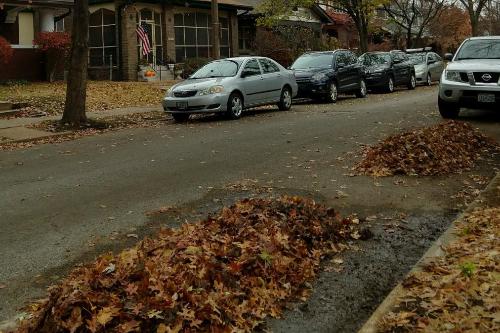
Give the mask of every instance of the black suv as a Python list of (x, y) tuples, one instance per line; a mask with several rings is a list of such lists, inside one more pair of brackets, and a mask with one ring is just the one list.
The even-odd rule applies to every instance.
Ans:
[(368, 52), (359, 57), (359, 62), (365, 67), (366, 77), (366, 83), (369, 89), (377, 90), (383, 90), (387, 92), (393, 92), (395, 86), (405, 86), (409, 89), (415, 89), (416, 85), (415, 71), (414, 66), (410, 61), (409, 57), (404, 52), (398, 51), (392, 51), (390, 52)]
[(306, 53), (298, 58), (290, 68), (294, 71), (296, 80), (298, 84), (298, 97), (303, 97), (317, 99), (326, 99), (327, 101), (335, 103), (339, 93), (352, 93), (359, 97), (365, 97), (367, 93), (363, 67), (357, 61), (356, 55), (350, 51), (346, 50), (334, 50), (336, 51), (316, 52)]

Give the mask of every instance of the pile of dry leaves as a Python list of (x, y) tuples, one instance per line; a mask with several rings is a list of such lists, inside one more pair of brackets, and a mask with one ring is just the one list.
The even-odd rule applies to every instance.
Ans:
[(249, 331), (262, 325), (266, 317), (279, 317), (287, 302), (306, 298), (310, 291), (308, 287), (319, 269), (320, 261), (324, 256), (335, 253), (342, 247), (342, 242), (357, 233), (356, 224), (348, 219), (341, 219), (334, 210), (301, 198), (285, 197), (271, 200), (257, 199), (244, 200), (229, 208), (225, 208), (217, 215), (195, 224), (185, 224), (178, 230), (164, 229), (156, 239), (146, 239), (133, 248), (116, 255), (104, 255), (88, 267), (76, 268), (61, 285), (51, 288), (49, 298), (40, 305), (34, 316), (20, 331), (25, 332), (199, 332), (220, 332)]
[(498, 332), (500, 325), (498, 314), (500, 313), (500, 242), (500, 208), (477, 211), (469, 215), (458, 227), (459, 238), (445, 249), (446, 255), (441, 259), (426, 266), (423, 271), (411, 275), (404, 283), (404, 294), (400, 297), (399, 302), (395, 309), (383, 318), (379, 332)]
[(495, 142), (482, 134), (467, 123), (453, 121), (449, 121), (437, 125), (400, 134), (391, 136), (375, 146), (368, 148), (362, 161), (355, 166), (355, 170), (361, 174), (373, 176), (387, 176), (399, 174), (414, 175), (435, 175), (459, 172), (470, 169), (481, 155), (498, 148)]

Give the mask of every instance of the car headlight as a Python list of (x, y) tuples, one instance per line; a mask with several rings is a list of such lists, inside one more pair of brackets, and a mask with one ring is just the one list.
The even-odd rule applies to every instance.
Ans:
[(205, 95), (209, 95), (214, 94), (221, 93), (224, 91), (224, 87), (220, 85), (215, 85), (217, 86), (212, 86), (210, 87), (199, 91), (198, 95), (202, 96)]
[(166, 97), (172, 97), (173, 95), (174, 88), (172, 87), (168, 89), (166, 93)]
[(323, 80), (328, 76), (324, 73), (317, 73), (313, 75), (312, 78), (313, 81), (321, 81)]
[(453, 71), (447, 70), (445, 74), (446, 79), (450, 81), (462, 82), (460, 75), (460, 72), (456, 71)]

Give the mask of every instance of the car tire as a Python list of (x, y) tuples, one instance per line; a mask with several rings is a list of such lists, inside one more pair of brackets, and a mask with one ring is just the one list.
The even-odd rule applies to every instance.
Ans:
[(449, 119), (454, 119), (458, 117), (460, 111), (460, 107), (457, 103), (453, 103), (447, 102), (438, 97), (438, 105), (439, 111), (442, 117), (442, 118)]
[(279, 103), (277, 105), (280, 111), (287, 111), (291, 109), (292, 103), (292, 92), (290, 88), (288, 87), (284, 87), (281, 92), (281, 95)]
[(235, 120), (240, 118), (242, 114), (244, 106), (243, 99), (240, 93), (234, 92), (229, 96), (227, 107), (227, 111), (226, 113), (228, 118)]
[(432, 79), (430, 73), (428, 73), (427, 76), (426, 84), (427, 86), (431, 86), (432, 84)]
[(326, 96), (326, 100), (331, 103), (335, 103), (337, 102), (338, 94), (338, 90), (337, 83), (334, 81), (332, 81), (330, 85), (329, 94)]
[(410, 90), (412, 90), (416, 88), (416, 79), (415, 74), (412, 73), (410, 77), (410, 79), (408, 83), (407, 88)]
[(356, 97), (359, 98), (363, 98), (367, 96), (367, 88), (366, 83), (364, 79), (361, 79), (360, 83), (360, 87), (356, 92)]
[(394, 78), (393, 79), (392, 75), (390, 75), (387, 84), (384, 90), (388, 93), (392, 93), (394, 90)]
[(180, 123), (187, 122), (189, 120), (190, 116), (190, 114), (186, 113), (173, 113), (172, 116), (175, 122)]

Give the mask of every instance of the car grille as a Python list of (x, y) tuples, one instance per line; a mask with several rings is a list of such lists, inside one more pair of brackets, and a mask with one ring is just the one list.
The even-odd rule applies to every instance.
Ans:
[(473, 73), (476, 84), (477, 83), (498, 83), (499, 79), (500, 73), (490, 72), (475, 72)]
[(309, 77), (297, 77), (296, 80), (297, 83), (300, 84), (310, 83), (311, 82), (311, 78)]
[(195, 90), (188, 90), (184, 91), (176, 91), (174, 92), (174, 96), (178, 98), (183, 98), (192, 97), (196, 95), (197, 91)]

